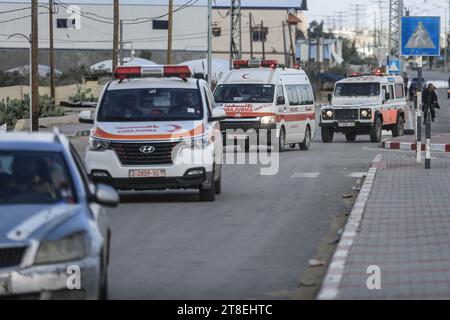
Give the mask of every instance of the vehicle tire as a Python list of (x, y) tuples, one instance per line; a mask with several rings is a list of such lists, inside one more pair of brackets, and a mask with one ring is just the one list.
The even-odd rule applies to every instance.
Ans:
[(375, 143), (379, 143), (381, 141), (382, 135), (382, 122), (380, 117), (376, 117), (373, 125), (370, 129), (369, 133), (371, 142)]
[(308, 150), (310, 146), (311, 138), (311, 131), (309, 126), (307, 126), (305, 132), (305, 137), (303, 141), (299, 144), (301, 150)]
[(347, 142), (354, 142), (356, 140), (357, 134), (354, 132), (348, 132), (350, 133), (346, 133), (345, 135)]
[(392, 128), (392, 136), (394, 137), (403, 136), (404, 134), (404, 121), (402, 116), (400, 115), (399, 114), (397, 118), (397, 122)]
[(98, 299), (101, 300), (108, 300), (109, 295), (108, 284), (108, 267), (103, 264), (105, 264), (103, 260), (103, 254), (101, 254), (101, 258), (102, 260), (101, 265), (100, 282), (99, 295)]
[(280, 153), (285, 151), (286, 149), (286, 136), (284, 127), (281, 127), (279, 137), (279, 151)]
[[(215, 181), (212, 181), (211, 186), (208, 188), (202, 188), (202, 186), (199, 190), (199, 197), (200, 201), (205, 202), (211, 202), (215, 201), (215, 194), (216, 196), (215, 185), (216, 187)], [(213, 178), (215, 174), (213, 170), (212, 175)]]
[(327, 127), (322, 127), (321, 130), (322, 142), (325, 143), (331, 143), (333, 140), (334, 133), (333, 128)]
[(215, 188), (215, 193), (216, 195), (221, 194), (222, 190), (222, 172), (220, 172), (220, 174), (219, 179), (214, 182)]

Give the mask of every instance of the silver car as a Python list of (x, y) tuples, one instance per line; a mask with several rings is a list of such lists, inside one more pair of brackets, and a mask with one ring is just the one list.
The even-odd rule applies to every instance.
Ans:
[(29, 299), (88, 299), (107, 298), (107, 274), (111, 234), (104, 206), (116, 206), (119, 199), (117, 192), (107, 185), (94, 185), (89, 181), (82, 162), (75, 150), (66, 138), (56, 132), (32, 134), (22, 133), (8, 133), (0, 135), (0, 299), (22, 298)]

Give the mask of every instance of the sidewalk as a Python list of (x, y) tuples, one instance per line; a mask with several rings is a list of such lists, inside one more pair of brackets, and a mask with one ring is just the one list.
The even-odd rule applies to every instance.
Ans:
[[(319, 293), (318, 299), (450, 299), (450, 157), (442, 154), (431, 162), (431, 170), (425, 170), (423, 164), (416, 166), (414, 154), (402, 154), (392, 153), (377, 157), (370, 169), (350, 216)], [(367, 273), (367, 268), (372, 265), (380, 266), (381, 289), (368, 289), (367, 282), (372, 273)]]
[[(407, 135), (403, 136), (394, 138), (387, 138), (383, 140), (380, 144), (380, 148), (391, 149), (412, 150), (416, 150), (415, 139), (415, 135)], [(441, 134), (436, 134), (431, 136), (431, 151), (444, 152), (450, 152), (450, 133), (443, 133)], [(426, 141), (424, 133), (426, 131), (423, 131), (422, 138), (422, 150), (425, 151), (425, 141)]]

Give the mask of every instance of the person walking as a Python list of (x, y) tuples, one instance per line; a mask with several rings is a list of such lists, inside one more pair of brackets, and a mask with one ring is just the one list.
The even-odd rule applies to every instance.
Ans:
[(435, 108), (440, 108), (438, 102), (437, 94), (436, 93), (436, 89), (432, 83), (430, 83), (422, 92), (422, 109), (424, 113), (424, 124), (426, 120), (428, 115), (429, 111), (431, 116), (431, 121), (435, 122), (434, 121), (436, 115)]

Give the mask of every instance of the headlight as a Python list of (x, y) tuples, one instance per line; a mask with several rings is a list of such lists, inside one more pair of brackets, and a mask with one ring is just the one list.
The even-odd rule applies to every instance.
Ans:
[(327, 110), (323, 110), (322, 113), (322, 117), (325, 119), (332, 119), (333, 117), (333, 111), (329, 109), (325, 109)]
[(370, 113), (372, 113), (371, 109), (361, 109), (360, 111), (360, 115), (361, 119), (371, 119), (372, 114)]
[(106, 140), (98, 139), (91, 137), (89, 139), (89, 150), (96, 151), (103, 151), (109, 148), (110, 144), (110, 141)]
[(200, 149), (209, 145), (209, 140), (206, 134), (205, 136), (197, 137), (187, 140), (183, 141), (183, 147), (187, 148)]
[(74, 261), (82, 258), (87, 255), (87, 248), (88, 242), (86, 233), (77, 233), (64, 238), (53, 241), (43, 241), (40, 246), (37, 255), (35, 259), (35, 264), (45, 264), (63, 262), (70, 261)]
[(268, 124), (275, 123), (275, 116), (263, 116), (260, 118), (261, 124)]

